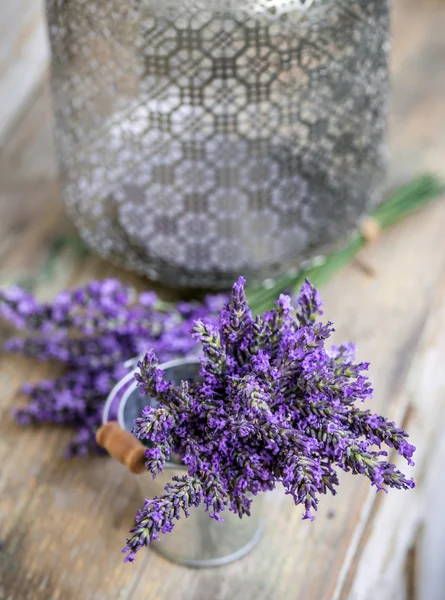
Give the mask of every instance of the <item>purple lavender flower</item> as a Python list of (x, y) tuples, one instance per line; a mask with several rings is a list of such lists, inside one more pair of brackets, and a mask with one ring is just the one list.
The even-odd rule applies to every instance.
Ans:
[(196, 302), (182, 302), (175, 306), (161, 302), (153, 292), (139, 293), (115, 280), (109, 280), (95, 281), (70, 291), (63, 291), (50, 303), (40, 303), (30, 294), (18, 288), (0, 290), (0, 315), (24, 332), (24, 336), (7, 341), (5, 347), (9, 352), (18, 352), (41, 361), (56, 360), (64, 365), (65, 371), (58, 379), (25, 386), (23, 391), (31, 398), (28, 406), (15, 410), (16, 420), (23, 425), (45, 422), (67, 425), (76, 429), (75, 436), (67, 451), (67, 456), (77, 456), (99, 451), (95, 441), (95, 432), (100, 424), (104, 402), (113, 385), (126, 373), (125, 362), (151, 347), (162, 361), (187, 355), (197, 350), (196, 343), (189, 334), (190, 327), (197, 318), (214, 319), (221, 309), (224, 299), (221, 295), (209, 296), (203, 304)]
[(338, 469), (367, 476), (377, 490), (389, 488), (410, 489), (415, 484), (387, 461), (382, 445), (396, 449), (411, 465), (414, 447), (406, 441), (407, 435), (393, 423), (355, 405), (371, 397), (372, 391), (366, 373), (369, 364), (354, 362), (352, 345), (326, 349), (326, 343), (332, 333), (332, 324), (319, 322), (321, 303), (318, 293), (308, 280), (303, 287), (295, 309), (287, 296), (281, 296), (274, 311), (253, 317), (244, 294), (244, 280), (240, 277), (223, 308), (216, 325), (199, 319), (193, 324), (192, 335), (202, 345), (201, 380), (175, 386), (165, 381), (154, 352), (150, 352), (139, 364), (140, 372), (136, 377), (142, 392), (158, 399), (158, 408), (147, 407), (135, 423), (134, 435), (151, 443), (147, 456), (147, 468), (154, 476), (161, 471), (173, 453), (181, 457), (188, 470), (188, 476), (167, 486), (163, 496), (146, 501), (124, 550), (132, 562), (137, 551), (172, 530), (181, 510), (187, 518), (189, 507), (203, 503), (211, 517), (221, 521), (223, 510), (230, 510), (242, 517), (249, 514), (253, 497), (281, 483), (296, 505), (303, 505), (303, 519), (313, 519), (321, 494), (336, 493)]
[(166, 485), (166, 493), (159, 498), (145, 501), (144, 507), (139, 511), (136, 517), (136, 526), (132, 531), (133, 535), (122, 552), (127, 553), (125, 562), (133, 562), (137, 551), (142, 543), (159, 539), (159, 533), (168, 533), (173, 529), (172, 520), (180, 518), (182, 511), (187, 518), (190, 506), (198, 506), (203, 500), (202, 486), (195, 479), (188, 477), (174, 477), (171, 484)]

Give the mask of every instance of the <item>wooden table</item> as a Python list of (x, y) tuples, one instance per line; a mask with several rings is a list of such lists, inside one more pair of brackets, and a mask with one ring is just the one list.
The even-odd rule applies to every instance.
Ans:
[[(67, 461), (62, 456), (69, 433), (55, 427), (20, 429), (9, 416), (11, 407), (26, 400), (18, 392), (22, 382), (50, 376), (56, 368), (4, 355), (0, 362), (1, 415), (0, 426), (0, 600), (297, 600), (349, 599), (438, 600), (445, 598), (443, 567), (439, 561), (445, 550), (445, 522), (441, 505), (445, 484), (441, 474), (445, 456), (443, 436), (445, 385), (445, 203), (436, 203), (385, 234), (377, 244), (361, 253), (361, 259), (374, 267), (377, 276), (370, 278), (353, 263), (323, 288), (327, 317), (336, 323), (338, 339), (357, 341), (361, 357), (372, 362), (371, 375), (375, 388), (374, 409), (405, 424), (418, 448), (415, 476), (419, 487), (414, 491), (376, 495), (362, 478), (344, 477), (337, 497), (323, 499), (316, 522), (301, 522), (300, 513), (282, 493), (270, 494), (266, 501), (264, 538), (254, 552), (239, 562), (220, 569), (192, 570), (175, 566), (149, 551), (139, 553), (135, 566), (123, 565), (120, 551), (140, 500), (135, 480), (123, 467), (104, 457)], [(445, 143), (445, 3), (441, 1), (397, 0), (395, 8), (394, 86), (392, 128), (392, 182), (400, 182), (429, 167), (444, 171)], [(38, 274), (56, 235), (69, 228), (59, 201), (50, 131), (50, 113), (46, 88), (42, 89), (7, 142), (0, 157), (0, 277), (3, 284)], [(137, 278), (114, 269), (96, 257), (80, 257), (69, 247), (59, 255), (52, 278), (35, 284), (39, 298), (49, 298), (62, 288), (112, 274), (134, 282)]]

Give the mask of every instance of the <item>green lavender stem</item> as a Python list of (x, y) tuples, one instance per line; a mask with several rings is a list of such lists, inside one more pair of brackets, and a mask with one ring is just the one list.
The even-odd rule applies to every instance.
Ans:
[[(271, 286), (266, 286), (253, 287), (247, 290), (248, 299), (253, 312), (261, 313), (272, 308), (275, 301), (281, 293), (289, 290), (294, 293), (298, 292), (307, 276), (317, 288), (327, 282), (335, 273), (349, 262), (365, 244), (365, 238), (358, 232), (351, 240), (348, 245), (330, 254), (320, 263), (307, 268), (302, 268), (296, 273), (285, 275), (278, 280)], [(392, 193), (371, 215), (379, 224), (381, 228), (385, 229), (408, 216), (429, 202), (438, 198), (445, 192), (445, 185), (437, 176), (426, 174), (420, 176), (413, 181)]]

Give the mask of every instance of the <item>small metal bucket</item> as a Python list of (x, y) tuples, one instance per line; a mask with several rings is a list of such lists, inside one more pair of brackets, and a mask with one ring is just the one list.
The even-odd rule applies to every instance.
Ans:
[[(253, 502), (253, 514), (242, 519), (227, 510), (222, 514), (226, 522), (221, 523), (210, 518), (204, 507), (192, 508), (189, 517), (176, 521), (173, 532), (162, 536), (160, 541), (152, 543), (152, 548), (160, 554), (174, 562), (191, 567), (207, 567), (224, 565), (240, 558), (252, 550), (261, 538), (262, 528), (257, 512), (259, 507), (259, 497)], [(132, 431), (135, 418), (139, 417), (143, 408), (148, 405), (156, 406), (156, 400), (142, 395), (137, 386), (133, 371), (120, 381), (111, 392), (104, 407), (103, 418), (103, 425), (117, 419), (121, 429), (128, 432)], [(170, 481), (172, 476), (183, 476), (187, 472), (185, 466), (179, 463), (168, 462), (165, 470), (154, 481), (149, 473), (137, 474), (137, 480), (144, 499), (162, 495), (165, 485)], [(194, 358), (174, 360), (161, 365), (167, 379), (176, 384), (186, 379), (197, 379), (199, 371), (199, 361)]]

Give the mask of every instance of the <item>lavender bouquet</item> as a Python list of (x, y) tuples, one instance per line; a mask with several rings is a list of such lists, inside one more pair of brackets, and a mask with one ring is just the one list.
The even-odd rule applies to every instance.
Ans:
[(202, 346), (201, 381), (184, 381), (178, 388), (165, 380), (154, 353), (150, 352), (140, 364), (137, 379), (142, 392), (159, 400), (158, 408), (147, 407), (135, 423), (135, 436), (150, 443), (146, 451), (147, 467), (154, 477), (161, 472), (172, 453), (178, 454), (188, 469), (187, 476), (173, 478), (162, 496), (147, 501), (139, 512), (124, 551), (127, 561), (133, 561), (138, 550), (173, 529), (175, 519), (189, 515), (189, 507), (204, 504), (210, 517), (220, 521), (225, 510), (230, 510), (242, 517), (249, 514), (253, 497), (281, 483), (296, 505), (303, 505), (303, 519), (313, 519), (321, 494), (336, 493), (338, 469), (367, 476), (377, 490), (414, 488), (414, 483), (389, 462), (383, 444), (396, 450), (411, 465), (415, 448), (406, 441), (407, 434), (390, 421), (355, 404), (371, 398), (372, 390), (366, 374), (369, 364), (353, 362), (354, 347), (350, 345), (326, 349), (326, 343), (332, 332), (332, 323), (320, 323), (321, 305), (318, 293), (308, 280), (304, 285), (294, 309), (288, 296), (282, 295), (273, 311), (254, 317), (248, 307), (242, 277), (234, 286), (216, 324), (200, 319), (193, 324), (192, 335)]

